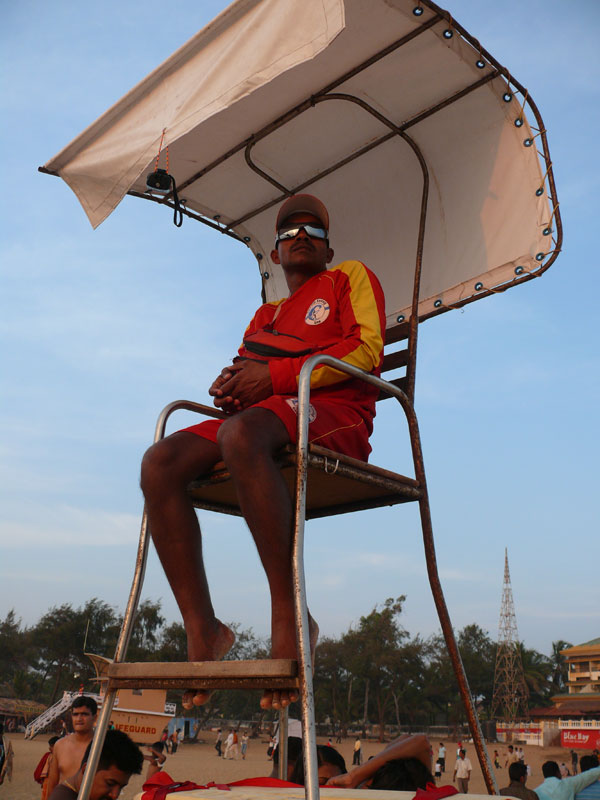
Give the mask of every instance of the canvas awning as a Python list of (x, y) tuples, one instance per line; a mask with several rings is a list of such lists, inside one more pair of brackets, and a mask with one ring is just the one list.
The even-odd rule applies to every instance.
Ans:
[(403, 136), (410, 135), (426, 164), (430, 182), (418, 317), (428, 317), (528, 279), (549, 267), (561, 246), (561, 227), (543, 122), (526, 90), (446, 12), (429, 0), (237, 0), (103, 115), (41, 169), (60, 175), (77, 195), (93, 226), (100, 224), (127, 193), (146, 197), (146, 174), (154, 169), (159, 146), (169, 147), (169, 165), (188, 213), (243, 239), (256, 257), (266, 299), (285, 297), (287, 288), (280, 268), (271, 262), (276, 208), (285, 196), (303, 190), (319, 196), (329, 208), (335, 260), (361, 259), (377, 273), (386, 294), (388, 327), (409, 316), (424, 175), (417, 154)]

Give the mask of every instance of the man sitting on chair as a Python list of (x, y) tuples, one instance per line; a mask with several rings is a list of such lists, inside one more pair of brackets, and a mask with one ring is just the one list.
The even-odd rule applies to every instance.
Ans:
[[(185, 623), (189, 661), (221, 660), (233, 644), (234, 633), (215, 617), (203, 564), (200, 529), (192, 502), (186, 492), (187, 485), (223, 459), (232, 477), (243, 515), (252, 533), (271, 591), (271, 658), (297, 659), (292, 577), (293, 510), (290, 494), (274, 458), (279, 449), (296, 440), (298, 378), (302, 364), (314, 353), (326, 353), (378, 376), (382, 364), (385, 318), (383, 293), (376, 277), (359, 261), (347, 261), (328, 269), (335, 253), (329, 246), (329, 215), (324, 205), (312, 195), (294, 195), (284, 202), (277, 215), (275, 248), (270, 257), (283, 268), (290, 294), (286, 299), (261, 305), (247, 329), (237, 358), (221, 371), (209, 390), (216, 406), (229, 414), (226, 420), (209, 420), (173, 434), (153, 445), (144, 456), (141, 479), (151, 535)], [(378, 389), (323, 365), (312, 372), (309, 441), (366, 461)], [(297, 691), (266, 691), (260, 706), (280, 708), (297, 699)], [(210, 692), (190, 689), (183, 694), (184, 707), (206, 703)], [(309, 616), (311, 652), (316, 642), (319, 627)]]

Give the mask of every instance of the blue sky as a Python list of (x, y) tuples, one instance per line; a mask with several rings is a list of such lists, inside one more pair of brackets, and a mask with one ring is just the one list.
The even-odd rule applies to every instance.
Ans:
[[(159, 409), (176, 398), (207, 400), (206, 386), (236, 350), (241, 330), (260, 301), (256, 264), (248, 250), (188, 220), (177, 230), (165, 210), (128, 197), (95, 233), (66, 184), (35, 170), (227, 5), (216, 1), (82, 4), (64, 0), (49, 4), (23, 0), (5, 7), (1, 38), (7, 66), (3, 79), (3, 192), (0, 321), (1, 362), (0, 479), (0, 618), (12, 608), (29, 625), (55, 603), (81, 604), (94, 595), (122, 609), (129, 591), (142, 505), (138, 484), (140, 458), (151, 440)], [(597, 35), (600, 5), (593, 0), (484, 3), (479, 0), (448, 0), (447, 9), (529, 89), (546, 122), (564, 226), (564, 250), (553, 267), (539, 280), (427, 322), (421, 330), (416, 403), (421, 427), (441, 576), (454, 626), (476, 622), (496, 637), (502, 587), (504, 547), (508, 548), (519, 631), (526, 644), (548, 653), (553, 639), (582, 642), (599, 635), (598, 589), (598, 340), (596, 322), (600, 291), (597, 251), (599, 181), (596, 156), (599, 116)], [(336, 635), (386, 597), (407, 594), (404, 627), (425, 637), (439, 628), (427, 582), (416, 508), (406, 507), (310, 523), (307, 532), (307, 572), (310, 607), (325, 634)], [(218, 615), (268, 634), (267, 587), (248, 532), (240, 521), (203, 513), (206, 561)], [(375, 462), (408, 470), (408, 449), (400, 415), (386, 403), (379, 411), (374, 439)], [(143, 595), (161, 600), (168, 620), (180, 619), (155, 555), (151, 556)]]

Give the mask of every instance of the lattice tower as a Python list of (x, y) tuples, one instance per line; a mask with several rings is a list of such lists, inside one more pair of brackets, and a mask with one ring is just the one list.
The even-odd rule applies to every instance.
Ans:
[(524, 672), (520, 653), (518, 632), (509, 569), (507, 550), (505, 550), (504, 580), (499, 625), (498, 646), (496, 658), (492, 707), (492, 716), (501, 718), (508, 722), (513, 722), (519, 718), (528, 716), (528, 691), (524, 677)]

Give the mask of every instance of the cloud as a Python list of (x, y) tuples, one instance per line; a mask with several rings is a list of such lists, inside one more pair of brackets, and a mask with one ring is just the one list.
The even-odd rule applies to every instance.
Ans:
[(3, 520), (1, 525), (0, 544), (7, 549), (39, 546), (66, 547), (73, 546), (89, 548), (115, 546), (133, 547), (139, 535), (140, 515), (94, 509), (79, 508), (71, 505), (61, 504), (51, 508), (37, 507), (23, 511), (21, 520)]

